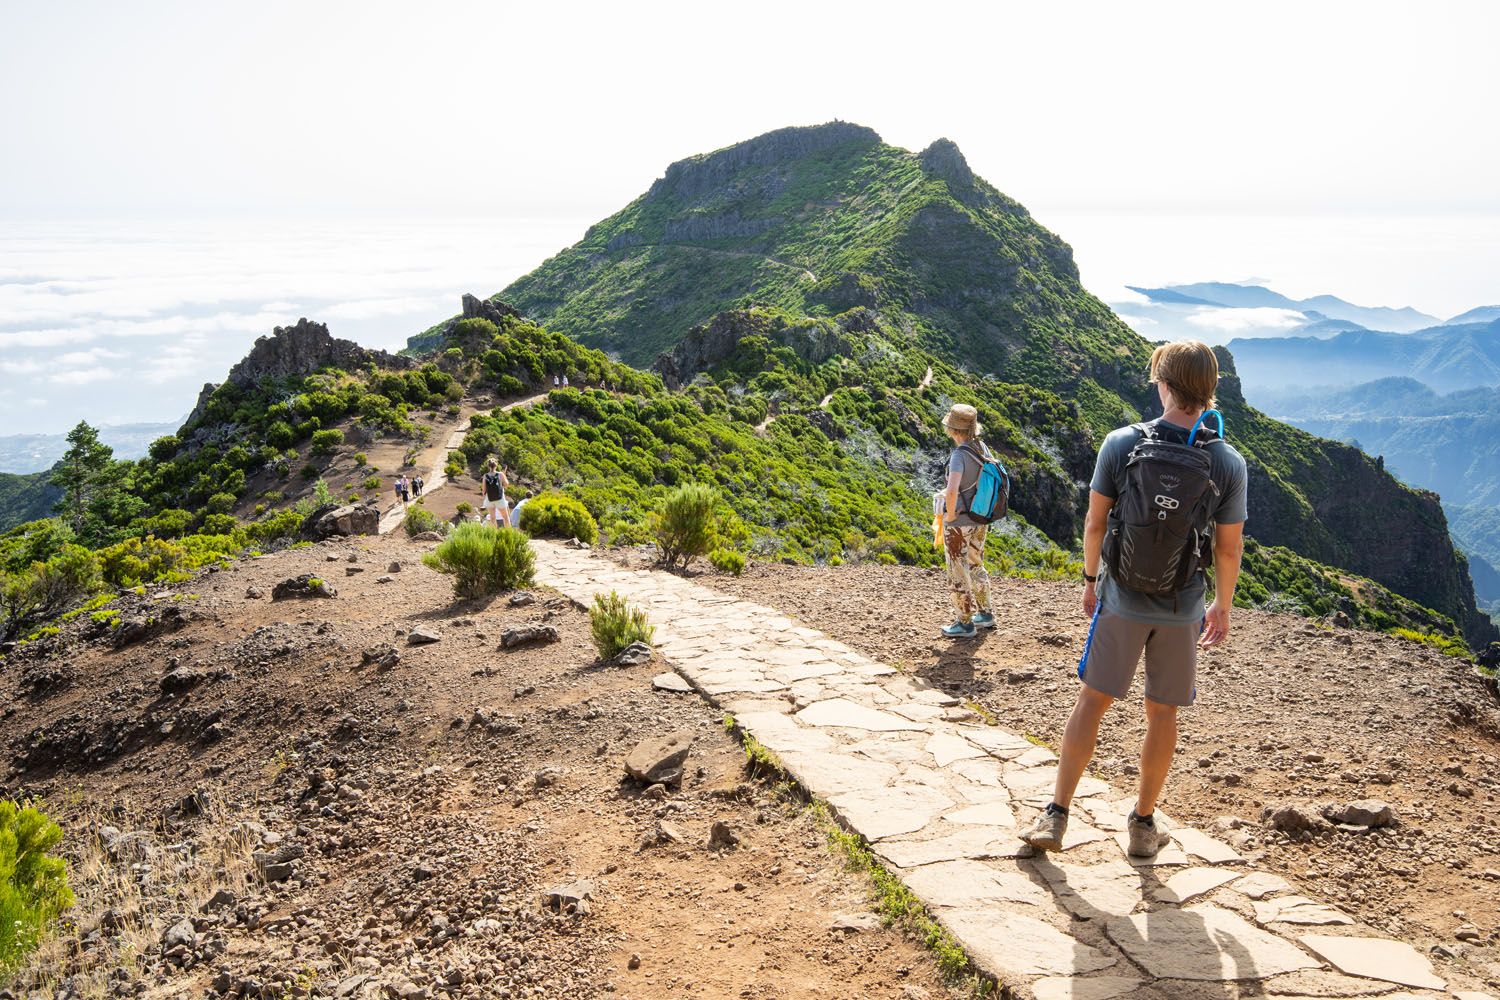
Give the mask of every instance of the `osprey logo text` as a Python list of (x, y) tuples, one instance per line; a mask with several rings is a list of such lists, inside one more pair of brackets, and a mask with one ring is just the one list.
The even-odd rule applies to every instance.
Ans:
[(1170, 473), (1163, 473), (1158, 476), (1158, 480), (1162, 487), (1166, 489), (1175, 491), (1181, 484), (1182, 480), (1177, 476)]
[(1179, 501), (1172, 497), (1161, 494), (1159, 494), (1154, 498), (1154, 502), (1159, 506), (1168, 510), (1176, 510), (1180, 505)]

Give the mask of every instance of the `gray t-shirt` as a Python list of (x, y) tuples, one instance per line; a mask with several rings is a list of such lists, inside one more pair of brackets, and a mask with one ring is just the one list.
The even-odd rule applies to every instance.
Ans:
[[(1101, 604), (1123, 617), (1151, 624), (1197, 623), (1204, 617), (1206, 585), (1204, 574), (1199, 570), (1182, 591), (1173, 596), (1156, 596), (1129, 589), (1113, 581), (1101, 560), (1098, 594)], [(1218, 489), (1217, 505), (1210, 517), (1215, 524), (1240, 524), (1247, 520), (1247, 473), (1244, 459), (1231, 444), (1216, 440), (1207, 447), (1211, 464), (1210, 477)], [(1092, 490), (1115, 500), (1124, 491), (1126, 461), (1142, 434), (1133, 425), (1111, 431), (1101, 446), (1090, 486)], [(1159, 419), (1154, 422), (1161, 437), (1186, 444), (1190, 430)]]
[[(966, 512), (972, 500), (982, 467), (982, 462), (969, 446), (954, 447), (950, 455), (947, 471), (960, 473), (958, 505), (960, 512), (953, 522), (962, 525), (971, 525), (980, 523), (968, 517)], [(976, 440), (972, 443), (988, 458), (991, 453), (982, 441)]]

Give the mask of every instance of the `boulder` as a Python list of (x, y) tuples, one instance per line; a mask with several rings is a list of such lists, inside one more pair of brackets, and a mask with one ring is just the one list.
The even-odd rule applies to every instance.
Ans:
[(360, 502), (349, 504), (328, 504), (319, 508), (305, 518), (299, 530), (299, 536), (305, 540), (318, 540), (339, 536), (362, 535), (374, 535), (378, 533), (380, 513), (376, 507)]
[(1342, 804), (1329, 804), (1322, 809), (1323, 816), (1333, 822), (1355, 826), (1380, 827), (1389, 826), (1395, 822), (1395, 810), (1389, 803), (1374, 799), (1364, 799)]
[(511, 649), (530, 644), (539, 643), (550, 643), (559, 641), (559, 633), (555, 627), (547, 625), (525, 625), (511, 628), (502, 633), (501, 642), (501, 649)]
[(425, 627), (417, 627), (412, 629), (408, 636), (408, 644), (413, 646), (430, 644), (439, 642), (441, 637), (434, 631)]
[(590, 912), (589, 900), (592, 900), (595, 888), (591, 880), (584, 879), (543, 892), (543, 904), (562, 913), (586, 914)]
[(400, 654), (394, 647), (388, 644), (366, 648), (361, 655), (361, 665), (375, 664), (380, 671), (388, 670), (394, 667), (400, 660)]
[(616, 666), (633, 666), (648, 663), (653, 659), (654, 651), (650, 644), (638, 640), (631, 643), (608, 661)]
[(159, 688), (163, 694), (170, 697), (187, 692), (203, 679), (203, 675), (198, 671), (188, 667), (178, 667), (162, 677), (159, 682)]
[(336, 596), (337, 591), (322, 578), (309, 574), (303, 574), (297, 577), (287, 579), (275, 585), (272, 591), (272, 601), (293, 598), (330, 598)]
[(1263, 810), (1262, 821), (1278, 830), (1287, 833), (1297, 833), (1318, 828), (1324, 825), (1320, 817), (1309, 808), (1293, 804), (1269, 805)]
[(678, 731), (662, 737), (654, 737), (643, 740), (630, 752), (624, 763), (625, 770), (631, 777), (647, 785), (659, 783), (675, 784), (680, 781), (684, 765), (690, 752), (693, 735), (690, 731)]

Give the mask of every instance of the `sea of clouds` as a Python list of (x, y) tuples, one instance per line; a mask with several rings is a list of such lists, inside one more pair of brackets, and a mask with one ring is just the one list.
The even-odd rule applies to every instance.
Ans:
[(584, 224), (569, 219), (526, 222), (482, 220), (278, 222), (238, 220), (227, 222), (129, 223), (7, 223), (0, 235), (0, 435), (65, 431), (82, 418), (98, 424), (175, 420), (187, 414), (204, 382), (218, 382), (258, 337), (303, 317), (327, 323), (332, 333), (375, 348), (398, 349), (408, 337), (457, 312), (461, 293), (492, 294), (583, 234)]

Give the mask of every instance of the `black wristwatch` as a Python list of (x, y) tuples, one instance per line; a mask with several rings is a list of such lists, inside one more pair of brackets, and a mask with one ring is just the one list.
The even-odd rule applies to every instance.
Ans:
[(1095, 583), (1098, 579), (1098, 575), (1090, 575), (1084, 571), (1083, 576), (1086, 582), (1091, 583)]

